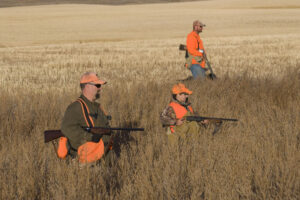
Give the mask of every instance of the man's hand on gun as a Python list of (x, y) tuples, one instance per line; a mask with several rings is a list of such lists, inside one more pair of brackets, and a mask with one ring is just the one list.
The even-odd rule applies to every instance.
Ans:
[(202, 121), (199, 123), (206, 125), (209, 123), (209, 120), (206, 119)]
[(185, 120), (185, 118), (180, 118), (182, 119), (177, 119), (176, 124), (177, 125), (179, 126), (183, 124)]

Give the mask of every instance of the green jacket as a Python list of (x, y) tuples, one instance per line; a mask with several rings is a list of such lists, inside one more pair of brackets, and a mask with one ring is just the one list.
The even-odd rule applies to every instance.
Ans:
[[(78, 101), (76, 101), (70, 104), (65, 112), (61, 126), (62, 133), (68, 138), (69, 142), (69, 143), (73, 149), (78, 149), (79, 146), (87, 142), (92, 141), (92, 138), (93, 134), (86, 131), (81, 127), (87, 127), (87, 124), (84, 117), (81, 105)], [(91, 116), (94, 122), (94, 126), (97, 127), (109, 127), (109, 123), (107, 118), (106, 116), (100, 108), (100, 104), (96, 102), (92, 102), (87, 99), (83, 94), (79, 97), (82, 98), (86, 104), (90, 112), (90, 116)]]

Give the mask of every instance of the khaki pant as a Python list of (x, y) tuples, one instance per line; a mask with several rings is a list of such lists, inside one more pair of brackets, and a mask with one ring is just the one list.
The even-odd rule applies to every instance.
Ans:
[(183, 124), (179, 126), (175, 126), (174, 128), (175, 132), (170, 134), (168, 134), (168, 139), (170, 144), (173, 144), (179, 140), (184, 140), (188, 142), (189, 140), (193, 140), (193, 138), (197, 137), (200, 131), (200, 127), (198, 123), (194, 121), (190, 122), (186, 122)]

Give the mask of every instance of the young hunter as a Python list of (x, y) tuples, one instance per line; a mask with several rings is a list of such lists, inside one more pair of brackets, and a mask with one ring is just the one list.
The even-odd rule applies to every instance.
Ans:
[(186, 42), (187, 53), (186, 58), (186, 67), (191, 70), (194, 79), (201, 78), (199, 79), (204, 79), (206, 76), (205, 63), (206, 65), (204, 56), (205, 52), (204, 48), (203, 43), (199, 35), (202, 31), (205, 24), (204, 24), (198, 20), (197, 20), (193, 22), (193, 30), (192, 32), (188, 34)]
[[(163, 125), (168, 127), (167, 133), (169, 140), (173, 141), (175, 138), (188, 136), (192, 134), (199, 134), (200, 127), (198, 123), (194, 121), (189, 122), (185, 120), (184, 116), (191, 116), (195, 114), (192, 107), (190, 101), (189, 103), (188, 98), (193, 92), (186, 88), (184, 84), (180, 83), (173, 86), (172, 91), (172, 100), (168, 105), (163, 111), (160, 116), (161, 121)], [(201, 123), (207, 124), (209, 121), (205, 120)]]
[(100, 159), (110, 147), (109, 144), (110, 136), (106, 135), (96, 135), (86, 131), (81, 127), (110, 127), (106, 113), (101, 108), (100, 104), (94, 101), (100, 97), (102, 86), (107, 82), (99, 79), (96, 73), (90, 72), (86, 72), (81, 77), (80, 82), (80, 86), (82, 93), (80, 97), (74, 102), (69, 105), (66, 110), (63, 119), (61, 126), (61, 131), (66, 137), (60, 138), (58, 150), (58, 156), (62, 158), (66, 157), (68, 154), (78, 159), (80, 163), (91, 163)]

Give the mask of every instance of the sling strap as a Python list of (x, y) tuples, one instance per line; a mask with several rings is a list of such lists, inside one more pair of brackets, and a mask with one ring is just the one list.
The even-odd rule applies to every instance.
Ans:
[(88, 108), (86, 104), (82, 98), (78, 98), (77, 100), (81, 105), (82, 110), (84, 118), (85, 118), (86, 123), (88, 127), (93, 128), (94, 126), (94, 122), (91, 116), (90, 117), (90, 113)]
[[(76, 149), (72, 148), (67, 138), (65, 137), (61, 137), (58, 144), (57, 155), (58, 157), (62, 159), (66, 158), (67, 155), (70, 154), (70, 150), (77, 151)], [(88, 107), (82, 98), (78, 98), (76, 101), (80, 103), (82, 110), (83, 115), (86, 123), (88, 127), (93, 128), (94, 126), (94, 122), (90, 115), (90, 113)]]

